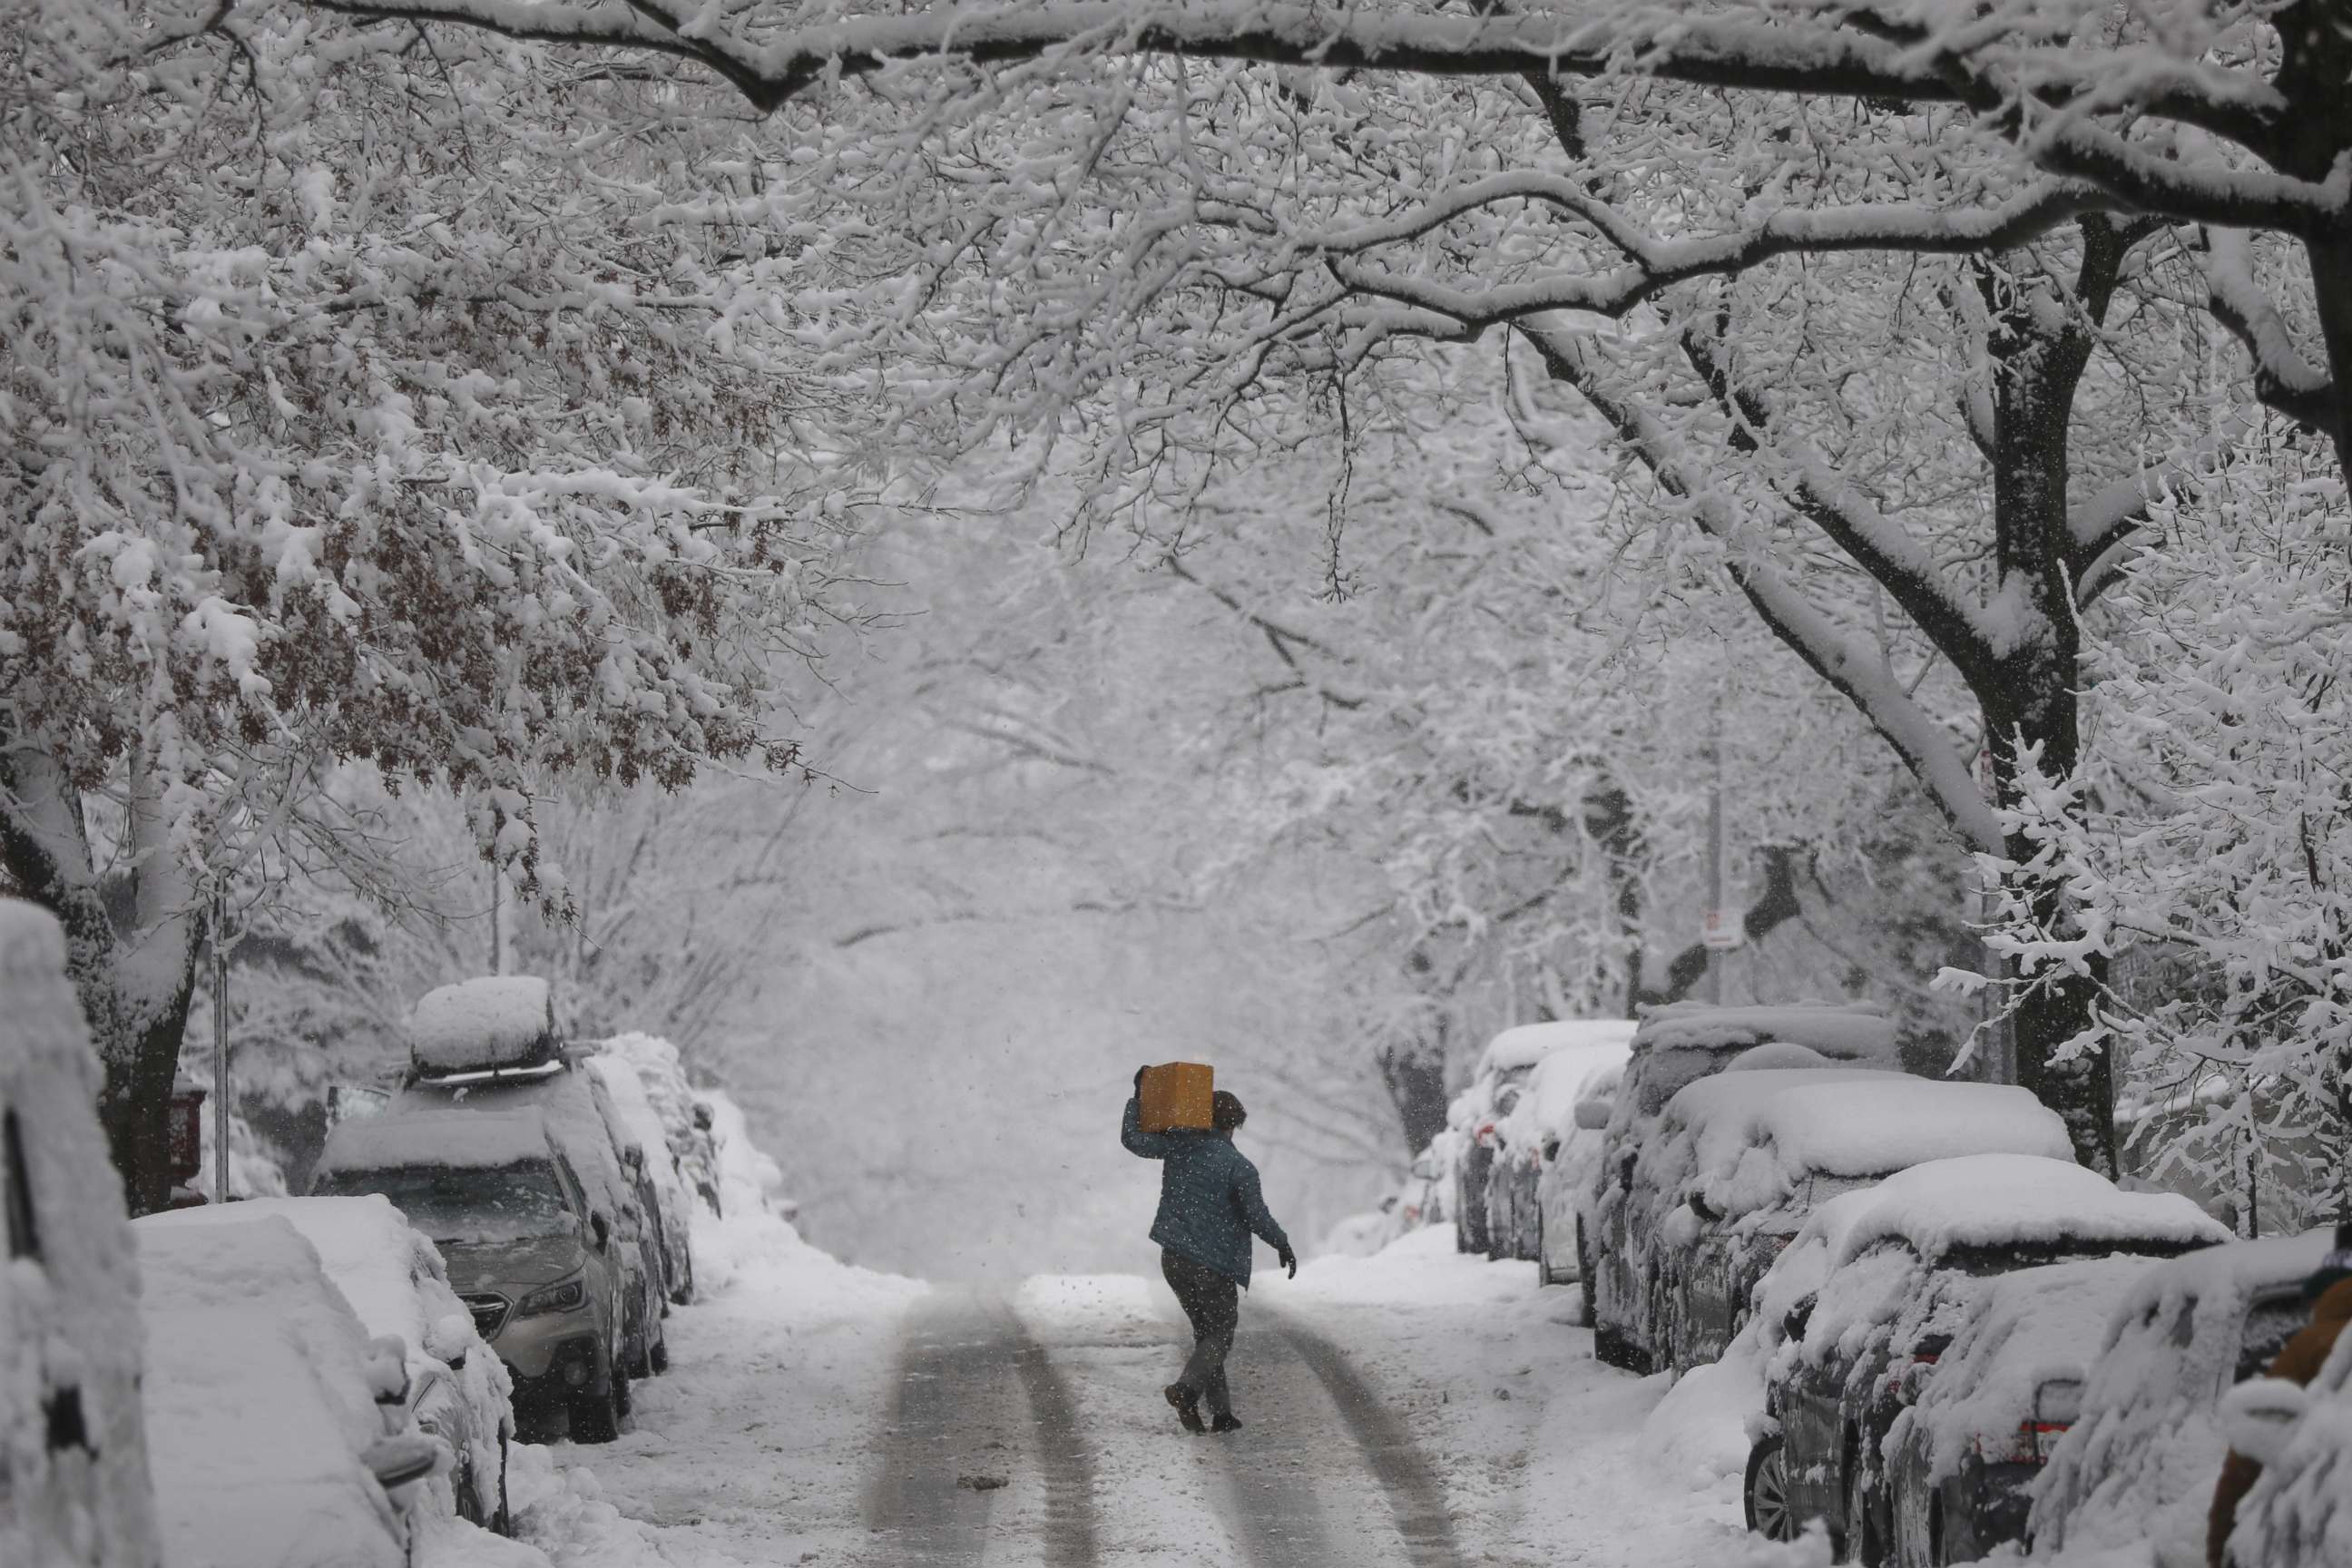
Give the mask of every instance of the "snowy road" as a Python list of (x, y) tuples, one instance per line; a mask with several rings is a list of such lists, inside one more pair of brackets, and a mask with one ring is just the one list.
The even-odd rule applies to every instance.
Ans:
[(1441, 1254), (1312, 1265), (1296, 1282), (1267, 1279), (1251, 1294), (1231, 1369), (1243, 1432), (1218, 1438), (1182, 1435), (1161, 1396), (1187, 1335), (1160, 1282), (1125, 1276), (1031, 1279), (1010, 1295), (923, 1285), (843, 1268), (793, 1241), (672, 1320), (673, 1374), (646, 1385), (620, 1442), (600, 1448), (559, 1447), (524, 1523), (560, 1568), (738, 1568), (781, 1563), (844, 1568), (1453, 1568), (1453, 1564), (1671, 1568), (1749, 1558), (1722, 1457), (1638, 1454), (1635, 1437), (1664, 1386), (1599, 1366), (1585, 1331), (1564, 1321), (1574, 1293), (1537, 1289), (1528, 1268)]

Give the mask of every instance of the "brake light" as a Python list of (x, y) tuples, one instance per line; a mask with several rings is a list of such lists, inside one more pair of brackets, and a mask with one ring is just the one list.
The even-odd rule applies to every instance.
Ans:
[(1905, 1365), (1895, 1370), (1889, 1377), (1886, 1384), (1886, 1393), (1916, 1398), (1916, 1384), (1918, 1380), (1913, 1369), (1934, 1367), (1937, 1363), (1939, 1353), (1930, 1351), (1915, 1353)]
[(1482, 1147), (1492, 1147), (1494, 1142), (1495, 1123), (1490, 1121), (1478, 1126), (1474, 1135), (1475, 1142)]

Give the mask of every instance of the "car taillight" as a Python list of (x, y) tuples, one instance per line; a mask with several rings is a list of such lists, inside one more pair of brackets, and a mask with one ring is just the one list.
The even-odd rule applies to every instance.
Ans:
[(1474, 1135), (1475, 1141), (1481, 1147), (1492, 1147), (1494, 1143), (1495, 1124), (1491, 1121), (1478, 1126)]

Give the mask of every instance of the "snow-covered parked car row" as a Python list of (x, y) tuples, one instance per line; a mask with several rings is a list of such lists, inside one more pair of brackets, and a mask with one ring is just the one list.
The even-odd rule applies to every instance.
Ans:
[[(1822, 1006), (1716, 1008), (1678, 1004), (1645, 1017), (1611, 1088), (1580, 1094), (1571, 1119), (1598, 1146), (1561, 1161), (1583, 1171), (1572, 1220), (1597, 1355), (1621, 1365), (1682, 1375), (1705, 1368), (1695, 1407), (1743, 1410), (1749, 1447), (1743, 1489), (1750, 1528), (1788, 1542), (1818, 1521), (1842, 1557), (1926, 1568), (2020, 1547), (2090, 1562), (2157, 1538), (2157, 1563), (2204, 1561), (2203, 1524), (2225, 1448), (2270, 1456), (2237, 1518), (2241, 1564), (2343, 1563), (2352, 1541), (2352, 1414), (2342, 1348), (2305, 1389), (2257, 1382), (2241, 1411), (2226, 1396), (2311, 1321), (2326, 1237), (2244, 1243), (2180, 1194), (2126, 1191), (2075, 1163), (2061, 1120), (2020, 1089), (1921, 1078), (1902, 1071), (1891, 1024), (1864, 1009)], [(2350, 1281), (2324, 1300), (2323, 1311), (2352, 1312)]]

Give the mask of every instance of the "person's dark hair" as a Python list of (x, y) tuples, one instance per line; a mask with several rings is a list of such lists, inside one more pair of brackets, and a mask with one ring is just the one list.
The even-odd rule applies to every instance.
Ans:
[(1213, 1126), (1216, 1131), (1229, 1132), (1238, 1130), (1246, 1121), (1247, 1112), (1238, 1097), (1227, 1090), (1216, 1090), (1213, 1097)]

